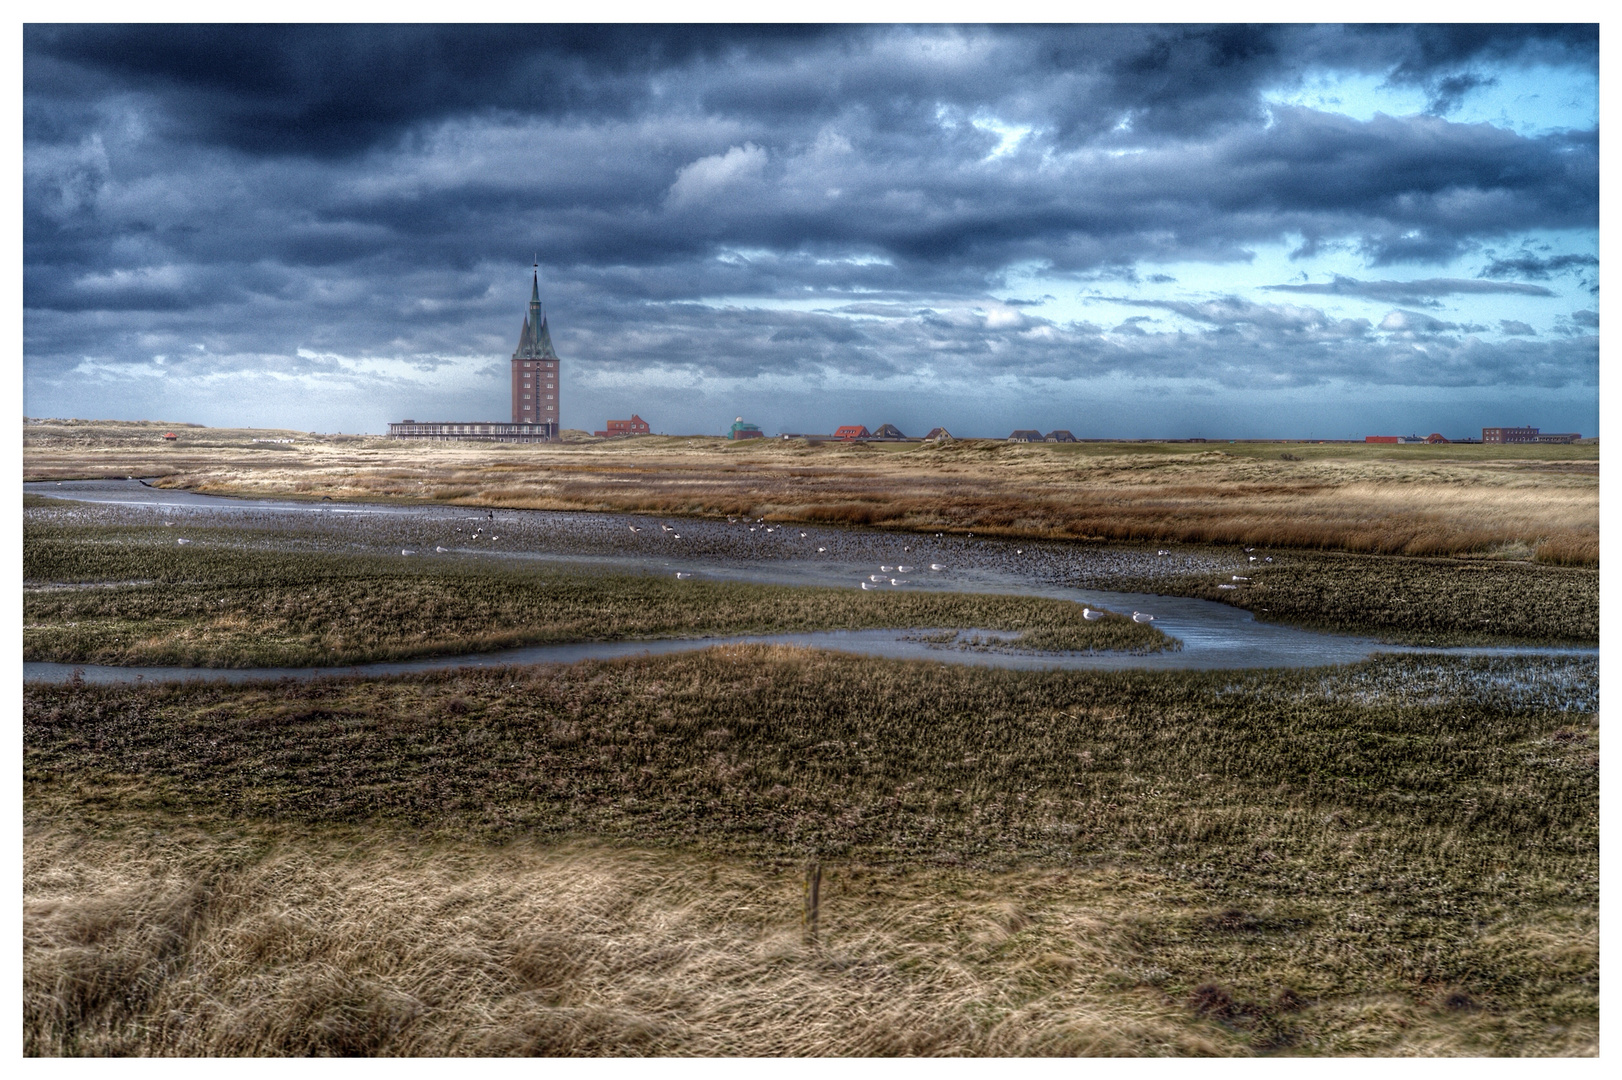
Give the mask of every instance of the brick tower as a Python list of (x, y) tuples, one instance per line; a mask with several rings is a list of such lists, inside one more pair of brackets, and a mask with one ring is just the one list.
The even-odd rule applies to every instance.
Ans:
[(538, 296), (538, 261), (533, 270), (532, 294), (518, 345), (512, 357), (512, 423), (549, 424), (548, 436), (555, 439), (559, 434), (560, 361), (553, 348), (545, 315)]

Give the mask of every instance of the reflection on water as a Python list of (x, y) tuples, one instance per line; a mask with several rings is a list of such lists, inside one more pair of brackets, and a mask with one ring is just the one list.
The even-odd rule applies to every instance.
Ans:
[[(924, 536), (868, 530), (671, 519), (628, 515), (224, 498), (155, 489), (134, 481), (72, 481), (25, 484), (26, 492), (94, 504), (28, 513), (85, 524), (172, 522), (177, 529), (230, 530), (235, 543), (258, 549), (415, 552), (414, 559), (450, 555), (516, 562), (535, 560), (698, 579), (856, 588), (886, 567), (883, 587), (1029, 595), (1063, 599), (1120, 612), (1151, 611), (1157, 627), (1182, 643), (1178, 651), (1147, 654), (1039, 654), (954, 648), (921, 639), (919, 630), (830, 631), (714, 639), (598, 642), (535, 646), (497, 652), (319, 669), (258, 669), (134, 668), (24, 663), (25, 680), (66, 680), (77, 670), (86, 681), (300, 678), (348, 674), (397, 674), (452, 667), (567, 662), (740, 644), (786, 644), (892, 658), (1026, 669), (1225, 669), (1324, 666), (1353, 663), (1381, 653), (1435, 653), (1458, 656), (1597, 655), (1596, 649), (1474, 648), (1409, 648), (1257, 621), (1249, 612), (1210, 601), (1089, 589), (1084, 582), (1124, 571), (1148, 576), (1226, 569), (1223, 555), (1201, 551), (1159, 556), (1150, 551), (1092, 549), (1058, 543)], [(203, 533), (192, 538), (196, 544), (226, 543)]]

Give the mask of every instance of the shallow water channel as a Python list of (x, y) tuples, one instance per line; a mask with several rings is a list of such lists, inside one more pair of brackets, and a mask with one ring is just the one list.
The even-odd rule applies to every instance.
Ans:
[(1126, 572), (1145, 578), (1245, 569), (1248, 557), (1202, 549), (1102, 549), (1052, 542), (919, 535), (878, 530), (612, 514), (221, 497), (161, 489), (130, 480), (25, 483), (24, 492), (88, 504), (31, 509), (29, 515), (68, 524), (170, 524), (177, 538), (201, 544), (218, 543), (217, 535), (187, 537), (187, 530), (234, 530), (255, 550), (277, 542), (299, 550), (393, 554), (402, 558), (485, 557), (506, 562), (538, 561), (624, 572), (770, 584), (1017, 594), (1066, 599), (1116, 612), (1153, 614), (1155, 626), (1181, 643), (1181, 649), (1157, 653), (1036, 653), (976, 647), (974, 631), (961, 632), (952, 644), (919, 640), (919, 629), (832, 631), (735, 637), (573, 643), (333, 668), (255, 668), (114, 667), (25, 662), (25, 681), (64, 681), (77, 672), (89, 682), (166, 681), (199, 678), (235, 681), (348, 674), (386, 675), (456, 667), (562, 662), (690, 650), (725, 644), (788, 644), (885, 657), (1028, 669), (1222, 669), (1319, 666), (1354, 663), (1377, 653), (1416, 652), (1449, 655), (1596, 655), (1596, 649), (1406, 647), (1258, 621), (1249, 612), (1206, 600), (1099, 590), (1088, 583)]

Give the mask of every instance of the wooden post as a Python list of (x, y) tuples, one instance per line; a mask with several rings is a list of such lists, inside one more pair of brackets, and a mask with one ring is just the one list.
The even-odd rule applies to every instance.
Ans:
[(805, 884), (805, 908), (803, 920), (808, 929), (810, 941), (815, 945), (817, 936), (820, 896), (821, 867), (819, 862), (813, 862), (807, 868)]

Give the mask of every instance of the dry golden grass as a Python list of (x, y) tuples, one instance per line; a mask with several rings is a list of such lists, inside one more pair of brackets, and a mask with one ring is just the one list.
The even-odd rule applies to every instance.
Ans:
[(176, 445), (163, 444), (156, 426), (31, 421), (23, 430), (26, 478), (162, 476), (162, 484), (208, 492), (417, 500), (530, 508), (722, 515), (1035, 537), (1257, 544), (1408, 555), (1491, 554), (1580, 565), (1598, 564), (1598, 449), (1595, 443), (1565, 446), (1440, 446), (1119, 444), (1027, 445), (969, 439), (950, 444), (815, 445), (765, 440), (736, 444), (715, 438), (649, 438), (531, 446), (443, 443), (408, 444), (379, 438), (295, 436), (295, 444), (253, 444), (251, 438), (279, 434), (230, 429), (186, 429)]
[[(1246, 1001), (1217, 983), (1169, 993), (1198, 957), (1175, 947), (1158, 953), (1143, 945), (1168, 896), (1154, 876), (1125, 870), (884, 873), (835, 864), (825, 870), (817, 941), (804, 933), (800, 868), (593, 845), (450, 847), (372, 833), (211, 832), (144, 819), (139, 828), (94, 828), (37, 819), (24, 835), (24, 1027), (28, 1055), (1222, 1055), (1295, 1051), (1400, 1055), (1481, 1054), (1517, 1038), (1520, 1053), (1593, 1054), (1598, 1038), (1591, 1021), (1529, 1034), (1523, 1017), (1475, 1010), (1443, 987), (1426, 997), (1392, 992), (1315, 1002), (1286, 987), (1262, 1001)], [(1594, 924), (1531, 941), (1509, 930), (1521, 954), (1595, 949)]]

